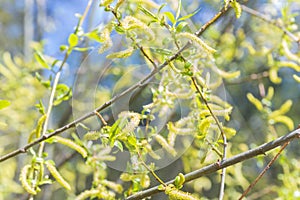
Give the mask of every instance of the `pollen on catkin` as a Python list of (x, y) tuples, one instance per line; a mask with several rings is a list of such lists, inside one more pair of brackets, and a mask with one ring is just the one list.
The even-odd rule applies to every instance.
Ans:
[(57, 142), (66, 146), (67, 146), (72, 149), (75, 150), (82, 155), (83, 158), (86, 158), (87, 157), (87, 153), (86, 149), (85, 149), (79, 145), (77, 144), (73, 141), (69, 139), (64, 138), (59, 136), (54, 136), (53, 139)]
[(29, 194), (36, 195), (37, 193), (35, 189), (30, 185), (27, 179), (28, 174), (31, 167), (31, 165), (27, 164), (29, 165), (26, 165), (22, 168), (19, 179), (23, 187)]
[(208, 53), (212, 54), (216, 52), (216, 50), (215, 49), (211, 47), (198, 37), (195, 35), (191, 33), (186, 32), (182, 32), (177, 35), (179, 37), (184, 37), (190, 40), (194, 43), (198, 44), (200, 46)]
[(153, 31), (149, 28), (149, 26), (143, 22), (136, 18), (131, 16), (126, 16), (122, 21), (122, 25), (125, 30), (139, 29), (143, 30), (143, 31), (149, 38), (149, 40), (153, 40), (155, 36)]
[(59, 184), (65, 188), (65, 189), (70, 190), (71, 190), (71, 186), (69, 184), (61, 175), (56, 168), (54, 162), (50, 160), (49, 160), (45, 162), (45, 164), (47, 168), (51, 174)]

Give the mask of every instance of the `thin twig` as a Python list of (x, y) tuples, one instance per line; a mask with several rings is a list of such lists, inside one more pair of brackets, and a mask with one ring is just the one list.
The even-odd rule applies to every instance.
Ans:
[[(300, 129), (296, 130), (267, 143), (265, 143), (258, 147), (239, 154), (227, 159), (223, 160), (223, 162), (219, 163), (214, 163), (197, 170), (196, 170), (185, 175), (185, 182), (188, 182), (196, 179), (202, 176), (210, 174), (215, 172), (219, 170), (236, 164), (262, 154), (263, 156), (267, 152), (296, 138), (299, 138), (300, 134)], [(158, 186), (154, 186), (154, 187), (148, 189), (137, 193), (126, 198), (126, 200), (135, 200), (142, 199), (162, 191), (158, 190)], [(166, 185), (174, 183), (174, 179), (167, 182), (166, 181)]]
[(223, 157), (223, 154), (217, 149), (213, 143), (206, 138), (205, 139), (205, 140), (216, 154), (221, 158)]
[[(59, 82), (60, 77), (62, 69), (66, 62), (70, 54), (67, 52), (66, 52), (63, 60), (60, 66), (58, 71), (55, 76), (49, 100), (48, 107), (47, 111), (46, 116), (45, 122), (43, 128), (42, 136), (46, 135), (46, 134), (48, 127), (50, 117), (53, 106), (55, 95), (56, 89)], [(89, 1), (83, 15), (82, 16), (79, 21), (74, 32), (76, 34), (80, 26), (82, 26), (82, 24), (88, 12), (93, 1), (94, 0), (89, 0)], [(38, 156), (41, 157), (44, 149), (45, 143), (44, 141), (40, 143), (40, 147), (39, 149)]]
[[(47, 108), (46, 118), (43, 127), (42, 132), (42, 136), (45, 136), (47, 133), (49, 122), (49, 121), (53, 106), (54, 106), (54, 100), (56, 91), (60, 78), (63, 67), (65, 64), (70, 54), (69, 52), (66, 52), (63, 60), (59, 68), (59, 69), (55, 75), (54, 81), (52, 87), (50, 96), (48, 104), (48, 110)], [(89, 0), (88, 4), (83, 15), (80, 19), (76, 28), (74, 32), (76, 35), (76, 33), (78, 30), (79, 26), (81, 26), (83, 22), (85, 17), (87, 14), (93, 0)], [(38, 157), (42, 157), (44, 151), (45, 145), (45, 141), (42, 141), (39, 146), (38, 153)], [(40, 172), (38, 169), (35, 169), (34, 172), (34, 183), (38, 183), (38, 179)], [(38, 185), (34, 184), (33, 185), (34, 187), (38, 187)], [(37, 163), (38, 165), (41, 163)]]
[(272, 165), (282, 152), (287, 146), (290, 142), (291, 141), (288, 141), (284, 143), (277, 154), (274, 157), (267, 165), (264, 169), (254, 181), (254, 182), (249, 185), (249, 186), (244, 192), (239, 199), (240, 200), (244, 198), (247, 194), (256, 184), (262, 177), (267, 171), (270, 167)]
[(267, 16), (266, 15), (259, 12), (248, 7), (244, 5), (241, 5), (243, 11), (247, 12), (248, 13), (265, 21), (266, 22), (275, 26), (281, 30), (294, 41), (300, 45), (300, 38), (299, 38), (291, 32), (288, 30), (282, 25), (276, 21), (271, 19)]
[(243, 83), (252, 81), (261, 80), (261, 79), (269, 77), (269, 73), (268, 71), (264, 71), (259, 73), (254, 73), (247, 76), (241, 79), (225, 82), (226, 85), (235, 85)]
[(94, 112), (98, 117), (101, 121), (104, 126), (108, 125), (107, 124), (107, 123), (103, 117), (99, 112), (95, 111)]
[[(32, 142), (24, 146), (23, 147), (13, 151), (0, 157), (0, 162), (4, 161), (17, 155), (22, 153), (26, 153), (27, 150), (31, 147), (49, 138), (59, 134), (71, 128), (77, 126), (75, 125), (95, 115), (95, 111), (99, 112), (103, 110), (112, 104), (117, 100), (136, 89), (137, 88), (141, 87), (146, 84), (149, 80), (161, 70), (168, 65), (168, 63), (174, 60), (179, 57), (180, 53), (182, 52), (189, 47), (190, 47), (191, 43), (189, 42), (185, 45), (172, 56), (167, 59), (166, 61), (156, 68), (154, 68), (150, 74), (149, 74), (144, 78), (121, 93), (115, 96), (105, 103), (94, 110), (78, 118), (66, 125), (57, 129), (51, 133), (47, 135), (44, 135)], [(216, 16), (212, 18), (212, 19), (202, 26), (196, 34), (199, 36), (211, 25), (218, 20), (221, 16), (225, 14), (229, 9), (225, 9), (225, 7), (223, 7), (220, 12), (216, 14)]]
[(167, 186), (154, 171), (144, 162), (142, 156), (139, 151), (140, 150), (136, 149), (137, 152), (141, 162), (145, 168), (149, 171), (158, 182), (164, 186), (167, 187)]
[[(191, 77), (192, 82), (200, 96), (202, 101), (204, 102), (209, 111), (211, 115), (215, 121), (220, 131), (223, 141), (223, 153), (221, 162), (222, 162), (226, 159), (227, 153), (227, 139), (221, 124), (209, 105), (208, 102), (203, 95), (196, 81), (195, 77)], [(223, 168), (221, 174), (221, 179), (219, 196), (219, 200), (222, 200), (224, 195), (225, 184), (226, 168)]]

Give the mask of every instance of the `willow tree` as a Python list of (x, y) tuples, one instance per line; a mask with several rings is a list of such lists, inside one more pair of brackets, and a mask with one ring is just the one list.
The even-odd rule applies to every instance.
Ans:
[[(33, 60), (25, 63), (21, 57), (5, 52), (1, 60), (0, 74), (3, 95), (1, 102), (0, 128), (3, 133), (1, 147), (1, 162), (2, 198), (20, 197), (62, 199), (142, 199), (147, 197), (177, 199), (234, 199), (248, 195), (254, 199), (276, 199), (299, 198), (299, 163), (296, 153), (291, 152), (298, 147), (290, 145), (288, 150), (283, 151), (293, 139), (299, 137), (299, 130), (294, 127), (297, 120), (299, 81), (300, 62), (298, 47), (300, 43), (295, 10), (300, 9), (296, 1), (280, 2), (239, 2), (235, 0), (201, 2), (197, 1), (169, 1), (158, 3), (153, 1), (121, 0), (108, 0), (97, 3), (90, 0), (82, 14), (74, 14), (78, 20), (73, 32), (60, 47), (62, 59), (44, 54), (42, 43), (33, 43)], [(85, 24), (92, 20), (90, 8), (100, 10), (103, 17), (96, 26), (86, 28)], [(71, 65), (79, 54), (83, 58), (77, 68)], [(279, 151), (268, 152), (280, 146)], [(22, 135), (23, 140), (15, 140)], [(67, 76), (68, 71), (75, 72)], [(263, 176), (269, 168), (268, 174)]]

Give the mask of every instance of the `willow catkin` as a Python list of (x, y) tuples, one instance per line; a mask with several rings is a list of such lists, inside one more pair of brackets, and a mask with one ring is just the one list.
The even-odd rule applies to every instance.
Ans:
[(29, 183), (27, 179), (28, 174), (30, 171), (31, 165), (27, 164), (29, 165), (26, 165), (22, 168), (19, 179), (23, 187), (29, 194), (36, 195), (37, 193), (37, 192)]
[(173, 156), (175, 157), (177, 153), (175, 149), (170, 145), (169, 145), (165, 139), (165, 137), (164, 139), (161, 135), (157, 134), (156, 136), (155, 134), (155, 138), (158, 143), (169, 153)]
[(50, 173), (60, 185), (64, 187), (65, 189), (70, 190), (71, 190), (71, 186), (69, 184), (62, 176), (58, 171), (55, 166), (53, 161), (49, 160), (45, 162), (45, 164)]
[(86, 158), (88, 154), (87, 153), (86, 149), (85, 149), (79, 145), (77, 144), (73, 141), (69, 139), (64, 138), (59, 136), (53, 136), (52, 138), (57, 142), (66, 146), (67, 146), (72, 149), (75, 150), (82, 155), (83, 158)]
[(216, 52), (216, 50), (215, 49), (211, 47), (198, 37), (195, 35), (191, 33), (186, 32), (182, 32), (177, 35), (179, 37), (184, 37), (191, 40), (193, 42), (197, 44), (203, 48), (206, 52), (212, 54)]
[(191, 195), (190, 193), (182, 191), (178, 189), (173, 187), (167, 186), (165, 190), (165, 192), (168, 196), (170, 200), (199, 200), (199, 199)]

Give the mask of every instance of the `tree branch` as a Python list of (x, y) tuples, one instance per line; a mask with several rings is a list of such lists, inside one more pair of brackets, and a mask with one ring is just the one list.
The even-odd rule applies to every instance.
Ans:
[[(292, 140), (300, 137), (300, 129), (298, 129), (274, 140), (270, 142), (264, 144), (254, 149), (249, 150), (227, 159), (220, 163), (214, 163), (209, 165), (202, 168), (186, 174), (185, 177), (185, 182), (188, 182), (198, 178), (202, 176), (210, 174), (227, 167), (241, 162), (248, 159), (252, 158), (261, 154), (265, 154), (266, 152), (271, 150)], [(162, 191), (158, 190), (158, 186), (156, 186), (151, 188), (137, 193), (126, 198), (126, 200), (135, 200), (142, 199)], [(167, 185), (173, 183), (174, 183), (175, 179), (171, 180), (166, 183)]]
[[(113, 97), (113, 98), (106, 102), (102, 105), (94, 110), (80, 117), (66, 125), (57, 129), (53, 132), (47, 135), (44, 135), (32, 142), (24, 146), (23, 147), (13, 151), (0, 157), (0, 162), (2, 162), (19, 154), (24, 153), (31, 147), (49, 138), (59, 134), (69, 129), (70, 128), (74, 127), (79, 123), (95, 115), (96, 112), (99, 112), (103, 110), (112, 104), (117, 100), (136, 89), (143, 86), (144, 85), (146, 85), (149, 80), (156, 74), (160, 71), (172, 61), (179, 57), (180, 53), (184, 51), (186, 49), (191, 45), (191, 42), (187, 42), (185, 45), (172, 56), (158, 67), (153, 69), (153, 71), (144, 78), (137, 83), (133, 85), (126, 90), (119, 94)], [(215, 22), (229, 10), (229, 6), (228, 8), (223, 7), (216, 15), (199, 29), (195, 34), (199, 36), (211, 25)]]
[(285, 142), (281, 147), (279, 151), (275, 156), (268, 164), (255, 180), (254, 182), (249, 185), (249, 186), (244, 192), (239, 199), (240, 200), (242, 200), (248, 193), (256, 184), (262, 177), (267, 171), (267, 170), (271, 168), (270, 167), (275, 161), (287, 146), (291, 141), (290, 139), (289, 141)]

